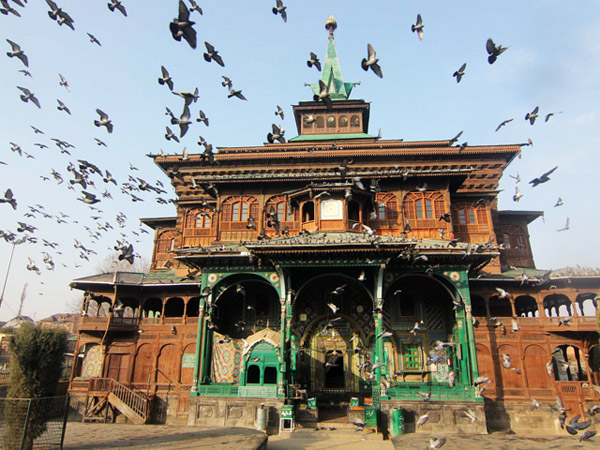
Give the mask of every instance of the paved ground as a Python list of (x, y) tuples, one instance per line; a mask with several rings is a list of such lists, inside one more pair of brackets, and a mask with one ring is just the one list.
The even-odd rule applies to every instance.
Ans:
[[(172, 450), (215, 449), (248, 450), (258, 448), (265, 436), (261, 433), (239, 428), (215, 429), (181, 426), (150, 425), (100, 424), (86, 424), (75, 422), (68, 422), (64, 450), (124, 449), (129, 450), (147, 450), (151, 449)], [(359, 433), (351, 434), (346, 433), (336, 437), (334, 433), (325, 434), (319, 431), (303, 434), (302, 438), (270, 436), (268, 442), (268, 450), (317, 450), (324, 449), (341, 450), (426, 449), (431, 437), (441, 437), (441, 435), (417, 434), (411, 433), (389, 440), (380, 440)], [(578, 436), (539, 436), (531, 437), (499, 433), (487, 435), (446, 435), (447, 441), (441, 450), (550, 450), (589, 449), (600, 448), (600, 434), (588, 441), (578, 442)]]
[(209, 429), (196, 427), (157, 425), (101, 424), (86, 424), (78, 422), (68, 422), (63, 450), (86, 450), (115, 449), (138, 450), (160, 449), (169, 450), (184, 450), (218, 448), (228, 450), (254, 450), (260, 448), (266, 439), (264, 434), (254, 430), (243, 428), (216, 428)]

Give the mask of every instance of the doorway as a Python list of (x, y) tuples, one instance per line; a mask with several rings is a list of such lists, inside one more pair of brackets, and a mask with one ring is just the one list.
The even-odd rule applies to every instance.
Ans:
[(334, 389), (343, 389), (347, 386), (345, 385), (344, 362), (343, 353), (339, 350), (330, 350), (326, 352), (326, 359), (324, 364), (325, 380), (325, 388)]

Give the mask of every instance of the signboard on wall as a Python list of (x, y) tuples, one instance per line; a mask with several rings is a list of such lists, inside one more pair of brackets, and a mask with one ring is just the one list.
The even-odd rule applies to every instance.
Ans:
[(183, 354), (182, 361), (182, 368), (195, 368), (196, 362), (196, 357), (195, 353), (191, 353), (193, 354)]

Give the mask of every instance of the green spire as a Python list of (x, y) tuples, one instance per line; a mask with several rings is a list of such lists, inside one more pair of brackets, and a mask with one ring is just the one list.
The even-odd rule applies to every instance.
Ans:
[[(322, 71), (321, 79), (328, 89), (331, 100), (347, 100), (350, 96), (353, 86), (360, 83), (352, 82), (344, 82), (342, 76), (340, 65), (335, 46), (333, 32), (337, 28), (337, 24), (331, 15), (325, 26), (329, 31), (329, 39), (327, 52), (325, 62)], [(320, 93), (319, 82), (309, 84), (315, 95)]]

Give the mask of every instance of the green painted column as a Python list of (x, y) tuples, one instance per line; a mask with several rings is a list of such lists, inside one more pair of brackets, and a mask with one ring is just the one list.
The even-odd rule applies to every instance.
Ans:
[(462, 272), (461, 277), (460, 286), (457, 285), (459, 292), (462, 297), (464, 304), (463, 329), (468, 351), (467, 357), (470, 370), (466, 370), (467, 377), (466, 377), (465, 382), (472, 386), (475, 379), (479, 376), (474, 333), (471, 310), (471, 305), (470, 292), (468, 284), (468, 276), (466, 272)]
[[(209, 346), (212, 342), (212, 334), (206, 324), (207, 320), (206, 317), (202, 317), (199, 321), (199, 332), (197, 340), (197, 354), (199, 354), (201, 363), (198, 364), (201, 370), (198, 376), (199, 380), (199, 384), (207, 377), (207, 373), (210, 367), (210, 362), (208, 358), (208, 353)], [(204, 301), (204, 310), (209, 312), (209, 318), (212, 311), (213, 293), (211, 287), (211, 291)], [(202, 286), (206, 287), (209, 286), (208, 279), (208, 274), (204, 273), (202, 275)]]
[[(190, 394), (192, 396), (197, 396), (200, 372), (201, 358), (201, 350), (202, 344), (205, 339), (204, 335), (205, 325), (205, 319), (204, 315), (205, 305), (205, 298), (200, 296), (199, 309), (197, 331), (197, 338), (195, 355), (196, 361), (194, 368), (193, 383)], [(200, 284), (200, 290), (202, 290), (202, 286), (204, 283)]]
[[(383, 314), (382, 310), (383, 302), (383, 282), (385, 269), (385, 265), (382, 264), (377, 273), (374, 300), (374, 311), (373, 316), (375, 327), (375, 336), (380, 335), (383, 331)], [(384, 337), (376, 338), (374, 364), (381, 362), (385, 362), (384, 345)], [(381, 390), (381, 375), (387, 375), (387, 366), (382, 366), (376, 370), (375, 383), (378, 384), (371, 387), (374, 389)], [(387, 398), (387, 389), (380, 392), (382, 398)]]
[(286, 316), (287, 307), (286, 306), (286, 279), (282, 269), (278, 265), (277, 270), (279, 277), (280, 286), (279, 290), (280, 300), (280, 343), (279, 360), (278, 383), (278, 396), (286, 396), (285, 383), (285, 377), (287, 369), (286, 360), (286, 338), (288, 334)]

